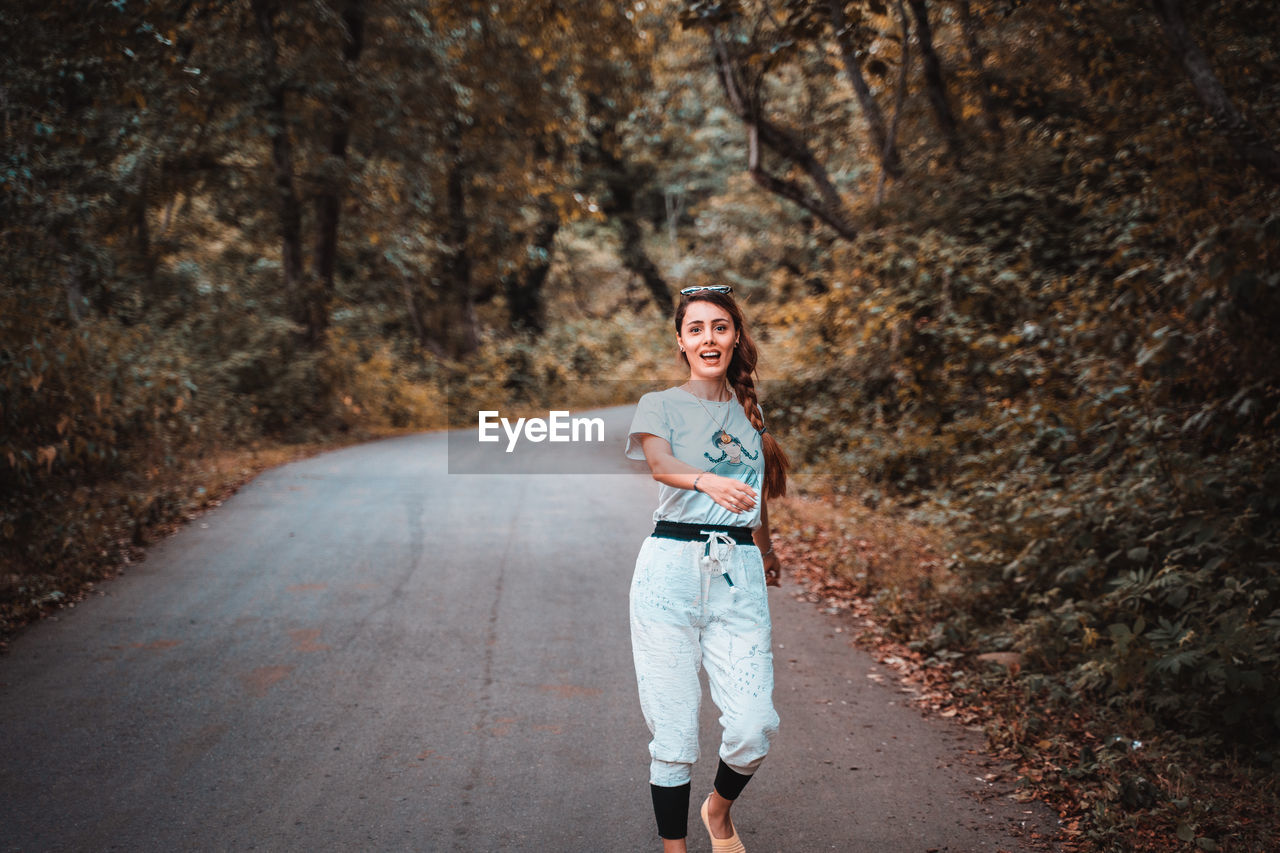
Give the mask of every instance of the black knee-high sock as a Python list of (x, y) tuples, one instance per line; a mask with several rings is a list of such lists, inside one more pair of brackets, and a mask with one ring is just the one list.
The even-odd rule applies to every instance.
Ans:
[(720, 760), (717, 770), (714, 786), (717, 793), (726, 800), (736, 800), (752, 777), (738, 773), (728, 766), (724, 761)]
[(685, 838), (687, 834), (687, 825), (691, 784), (687, 783), (676, 787), (666, 787), (651, 784), (652, 800), (660, 837), (673, 840)]

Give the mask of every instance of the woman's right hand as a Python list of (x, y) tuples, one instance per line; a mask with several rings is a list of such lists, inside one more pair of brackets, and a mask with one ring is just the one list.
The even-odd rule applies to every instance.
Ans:
[(750, 512), (755, 506), (758, 496), (756, 491), (745, 483), (735, 478), (709, 473), (705, 473), (698, 478), (698, 489), (708, 495), (717, 504), (734, 513)]

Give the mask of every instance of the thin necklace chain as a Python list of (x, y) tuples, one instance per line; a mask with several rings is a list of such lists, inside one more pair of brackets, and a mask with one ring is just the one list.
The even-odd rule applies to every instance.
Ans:
[[(697, 400), (712, 422), (719, 427), (720, 433), (727, 436), (726, 424), (728, 415), (730, 410), (727, 405), (723, 417), (717, 422), (716, 418), (707, 407), (701, 397), (695, 394), (690, 389), (689, 393)], [(720, 403), (729, 403), (732, 399), (732, 395), (728, 400), (722, 401), (710, 401)], [(686, 381), (685, 385), (691, 384)]]

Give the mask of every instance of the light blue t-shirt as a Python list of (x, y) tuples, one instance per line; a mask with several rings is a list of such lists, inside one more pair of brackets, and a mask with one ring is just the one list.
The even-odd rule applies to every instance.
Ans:
[[(717, 504), (703, 492), (660, 484), (659, 501), (653, 520), (706, 524), (758, 527), (764, 468), (761, 436), (750, 422), (736, 397), (724, 402), (701, 401), (683, 388), (674, 387), (662, 391), (646, 393), (639, 401), (629, 432), (625, 453), (629, 459), (645, 460), (639, 435), (651, 434), (667, 440), (676, 458), (701, 470), (741, 480), (757, 491), (757, 502), (750, 511), (734, 513)], [(730, 440), (721, 441), (721, 422)]]

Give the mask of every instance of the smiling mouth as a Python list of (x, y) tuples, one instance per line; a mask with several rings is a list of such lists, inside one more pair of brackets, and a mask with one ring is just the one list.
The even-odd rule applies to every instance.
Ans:
[(708, 351), (700, 354), (699, 358), (705, 362), (703, 363), (718, 363), (722, 354), (718, 351)]

